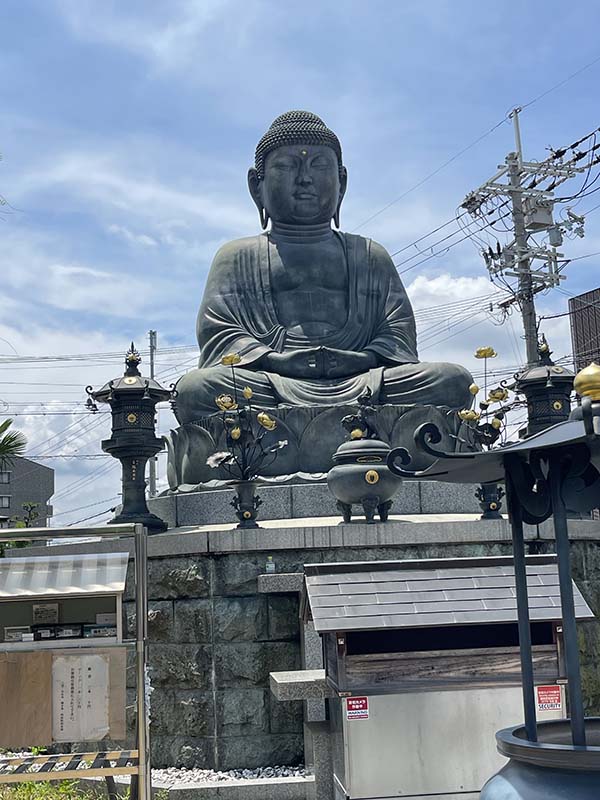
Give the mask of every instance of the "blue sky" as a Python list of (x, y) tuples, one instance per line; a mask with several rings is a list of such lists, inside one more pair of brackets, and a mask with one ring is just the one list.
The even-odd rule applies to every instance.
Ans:
[[(393, 253), (450, 219), (467, 192), (488, 178), (513, 146), (512, 126), (504, 123), (428, 181), (361, 227), (362, 223), (499, 122), (514, 105), (525, 105), (600, 56), (597, 3), (507, 2), (493, 5), (468, 1), (274, 2), (270, 0), (191, 0), (111, 2), (107, 0), (5, 0), (0, 6), (0, 192), (10, 204), (0, 222), (3, 281), (0, 297), (0, 357), (123, 351), (132, 337), (143, 346), (148, 328), (157, 328), (162, 347), (193, 345), (196, 314), (211, 257), (222, 242), (258, 231), (258, 218), (246, 190), (246, 174), (257, 141), (275, 116), (290, 108), (306, 108), (320, 114), (340, 137), (351, 179), (342, 213), (342, 227), (376, 238)], [(97, 454), (109, 422), (66, 413), (41, 416), (42, 411), (80, 411), (84, 385), (100, 383), (119, 372), (119, 359), (94, 357), (88, 360), (38, 365), (0, 363), (0, 398), (28, 435), (32, 454)], [(546, 158), (546, 147), (567, 144), (600, 125), (597, 105), (600, 61), (525, 108), (521, 117), (526, 158)], [(468, 240), (406, 273), (405, 282), (417, 310), (494, 292), (474, 243)], [(471, 353), (478, 344), (495, 344), (507, 368), (517, 363), (522, 350), (518, 317), (499, 327), (483, 314), (472, 329), (448, 328), (452, 320), (427, 311), (420, 319), (422, 359), (456, 360), (476, 369)], [(117, 496), (119, 471), (106, 460), (53, 459), (57, 472), (57, 523), (72, 522), (103, 509), (90, 504)], [(574, 294), (600, 284), (597, 258), (571, 264), (564, 288)], [(590, 213), (584, 240), (566, 241), (563, 251), (571, 258), (600, 250), (600, 213)], [(193, 365), (196, 353), (192, 350), (158, 356), (166, 384)], [(571, 351), (565, 318), (551, 323), (552, 344), (561, 356)], [(566, 295), (556, 291), (540, 299), (541, 314), (565, 311)], [(593, 194), (576, 207), (583, 212), (596, 205)], [(173, 422), (167, 412), (160, 414), (163, 430)]]

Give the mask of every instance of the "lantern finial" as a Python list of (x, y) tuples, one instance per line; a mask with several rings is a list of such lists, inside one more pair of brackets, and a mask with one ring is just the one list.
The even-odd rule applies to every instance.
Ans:
[(590, 397), (593, 401), (600, 401), (600, 366), (593, 361), (590, 365), (580, 371), (576, 376), (574, 382), (574, 388), (578, 395), (586, 397)]

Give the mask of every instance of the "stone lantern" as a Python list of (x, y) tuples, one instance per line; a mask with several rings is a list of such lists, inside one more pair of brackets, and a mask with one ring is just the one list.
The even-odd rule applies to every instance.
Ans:
[(571, 410), (570, 397), (573, 388), (574, 374), (563, 366), (556, 365), (551, 358), (551, 350), (543, 336), (538, 346), (539, 359), (537, 364), (528, 366), (515, 375), (514, 391), (525, 396), (527, 404), (528, 420), (527, 427), (521, 431), (521, 435), (526, 438), (568, 419)]
[(126, 369), (123, 376), (110, 381), (97, 391), (87, 386), (88, 407), (95, 411), (95, 403), (109, 403), (112, 415), (112, 436), (101, 443), (103, 450), (119, 460), (122, 466), (122, 509), (108, 524), (141, 523), (152, 533), (165, 531), (168, 526), (164, 521), (149, 511), (145, 494), (145, 470), (148, 459), (155, 456), (163, 447), (163, 440), (157, 437), (155, 429), (156, 404), (171, 399), (171, 391), (164, 388), (153, 379), (142, 376), (139, 370), (141, 359), (132, 342), (125, 358)]

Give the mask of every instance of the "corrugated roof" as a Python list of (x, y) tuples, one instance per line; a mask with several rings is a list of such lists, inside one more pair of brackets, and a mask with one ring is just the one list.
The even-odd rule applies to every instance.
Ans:
[(129, 553), (99, 553), (80, 555), (56, 555), (6, 558), (0, 560), (0, 599), (14, 599), (23, 597), (55, 597), (63, 595), (108, 594), (124, 592)]
[[(317, 632), (390, 628), (423, 627), (517, 622), (517, 610), (514, 571), (510, 557), (489, 558), (306, 565), (306, 592), (312, 618)], [(527, 559), (527, 575), (531, 621), (559, 621), (562, 617), (556, 556), (534, 556)], [(575, 611), (579, 619), (595, 617), (574, 584)]]

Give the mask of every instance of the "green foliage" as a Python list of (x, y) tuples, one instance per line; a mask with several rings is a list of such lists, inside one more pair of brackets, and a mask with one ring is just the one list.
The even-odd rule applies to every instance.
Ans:
[(15, 458), (23, 455), (25, 451), (27, 443), (26, 437), (21, 432), (9, 430), (13, 422), (10, 418), (0, 424), (0, 467), (4, 468), (12, 462)]
[(99, 794), (90, 790), (84, 790), (79, 787), (77, 781), (70, 781), (66, 780), (59, 782), (27, 782), (9, 785), (0, 785), (0, 800), (97, 800)]

